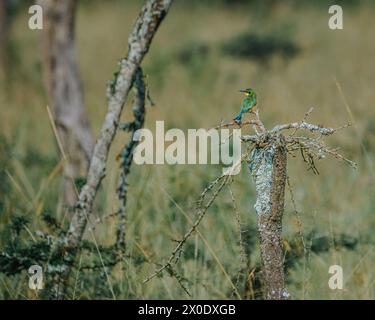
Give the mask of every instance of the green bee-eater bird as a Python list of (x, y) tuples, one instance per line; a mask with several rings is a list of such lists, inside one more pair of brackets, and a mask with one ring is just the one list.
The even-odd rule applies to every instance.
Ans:
[(237, 123), (241, 123), (241, 122), (243, 115), (254, 110), (257, 104), (257, 98), (254, 90), (250, 88), (244, 90), (240, 90), (241, 93), (242, 91), (245, 95), (245, 97), (242, 102), (240, 112), (233, 120)]

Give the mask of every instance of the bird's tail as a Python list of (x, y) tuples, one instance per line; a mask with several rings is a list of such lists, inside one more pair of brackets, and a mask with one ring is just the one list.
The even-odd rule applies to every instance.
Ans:
[(240, 123), (242, 119), (242, 113), (240, 113), (233, 119), (236, 123)]

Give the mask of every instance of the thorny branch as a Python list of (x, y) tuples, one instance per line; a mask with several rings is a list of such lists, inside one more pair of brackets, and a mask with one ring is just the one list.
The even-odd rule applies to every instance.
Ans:
[[(178, 263), (183, 252), (183, 249), (186, 242), (196, 230), (199, 225), (207, 212), (219, 194), (225, 186), (232, 182), (232, 175), (223, 174), (208, 184), (208, 185), (202, 192), (197, 202), (197, 217), (195, 221), (191, 227), (186, 233), (181, 240), (178, 240), (176, 246), (169, 257), (166, 263), (161, 266), (143, 281), (143, 283), (147, 283), (154, 278), (160, 275), (162, 272), (167, 271), (172, 275), (176, 276), (175, 267)], [(241, 158), (239, 162), (235, 164), (233, 170), (234, 170), (236, 166), (240, 166), (242, 163), (249, 155), (252, 149), (248, 149), (245, 153)], [(182, 287), (189, 296), (190, 294), (184, 286)], [(207, 200), (207, 196), (212, 193), (211, 197)], [(180, 284), (182, 283), (177, 279)], [(242, 238), (240, 241), (242, 242)]]
[[(178, 243), (172, 252), (166, 263), (145, 279), (144, 284), (160, 274), (165, 270), (173, 269), (174, 265), (176, 265), (180, 259), (183, 248), (184, 245), (199, 225), (208, 209), (212, 204), (220, 192), (227, 183), (230, 176), (221, 176), (212, 183), (203, 191), (199, 200), (200, 205), (197, 219), (182, 239), (177, 241)], [(207, 193), (219, 182), (221, 182), (220, 184), (206, 204), (202, 204)]]
[[(312, 107), (305, 115), (302, 121), (279, 125), (277, 125), (269, 131), (264, 131), (263, 133), (254, 135), (245, 135), (241, 137), (243, 142), (251, 142), (258, 146), (264, 146), (282, 131), (287, 130), (294, 129), (292, 133), (285, 136), (288, 153), (292, 153), (295, 151), (299, 151), (304, 161), (308, 163), (310, 168), (316, 173), (318, 173), (314, 164), (314, 159), (324, 159), (327, 154), (339, 160), (344, 161), (354, 168), (356, 167), (356, 163), (350, 160), (339, 153), (337, 149), (332, 149), (326, 146), (325, 142), (322, 140), (324, 136), (332, 135), (338, 131), (351, 125), (349, 124), (336, 128), (331, 128), (309, 123), (304, 120), (312, 113), (313, 109)], [(319, 134), (316, 136), (294, 136), (298, 130), (303, 130)]]

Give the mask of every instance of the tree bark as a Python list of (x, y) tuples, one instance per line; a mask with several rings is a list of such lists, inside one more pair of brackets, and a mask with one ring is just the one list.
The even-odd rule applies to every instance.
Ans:
[(128, 39), (128, 51), (127, 56), (120, 61), (120, 66), (119, 71), (115, 79), (108, 88), (108, 111), (101, 129), (100, 135), (95, 146), (87, 178), (87, 183), (82, 189), (79, 196), (79, 200), (75, 210), (74, 216), (71, 222), (67, 239), (68, 246), (75, 247), (80, 243), (86, 226), (88, 217), (91, 214), (93, 202), (101, 182), (105, 175), (107, 157), (118, 126), (122, 110), (128, 94), (133, 82), (134, 76), (141, 62), (148, 51), (152, 40), (160, 24), (166, 15), (173, 0), (148, 0), (144, 6), (134, 25), (133, 30)]
[(51, 105), (58, 134), (68, 161), (64, 165), (64, 197), (65, 203), (71, 206), (77, 201), (77, 195), (74, 184), (75, 177), (86, 176), (93, 149), (93, 140), (87, 115), (85, 111), (81, 82), (76, 59), (75, 36), (75, 17), (77, 0), (40, 0), (39, 4), (43, 7), (44, 26), (43, 31), (43, 55), (45, 83), (46, 91)]
[[(75, 207), (74, 214), (67, 234), (64, 240), (64, 257), (65, 263), (62, 267), (62, 271), (58, 283), (62, 282), (62, 286), (65, 287), (71, 270), (72, 263), (75, 259), (76, 254), (82, 239), (87, 223), (92, 212), (93, 203), (102, 180), (105, 176), (106, 166), (109, 150), (115, 136), (119, 123), (124, 104), (134, 81), (134, 77), (143, 59), (147, 53), (153, 38), (160, 24), (163, 20), (167, 13), (173, 0), (147, 0), (134, 24), (133, 30), (128, 39), (128, 52), (126, 58), (121, 59), (119, 63), (119, 71), (115, 74), (115, 78), (107, 88), (108, 110), (101, 129), (100, 134), (95, 145), (87, 177), (87, 182), (80, 192), (78, 201)], [(56, 298), (63, 298), (65, 289), (57, 293)]]
[(255, 166), (254, 173), (257, 195), (257, 199), (255, 207), (258, 215), (258, 228), (259, 234), (262, 265), (262, 275), (265, 288), (265, 295), (266, 299), (275, 299), (280, 300), (290, 297), (285, 288), (284, 281), (283, 251), (281, 233), (282, 235), (282, 220), (284, 209), (284, 202), (286, 178), (287, 157), (284, 137), (280, 135), (277, 140), (273, 141), (264, 149), (254, 149), (256, 150), (252, 157)]

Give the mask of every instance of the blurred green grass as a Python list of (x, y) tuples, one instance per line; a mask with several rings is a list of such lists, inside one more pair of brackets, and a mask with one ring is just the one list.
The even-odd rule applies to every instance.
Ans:
[[(373, 172), (375, 140), (373, 132), (375, 110), (373, 38), (375, 10), (370, 6), (357, 6), (355, 10), (344, 9), (344, 30), (332, 31), (327, 28), (328, 14), (326, 8), (292, 6), (278, 2), (262, 15), (252, 10), (252, 3), (246, 5), (246, 13), (241, 5), (191, 6), (177, 2), (161, 27), (144, 62), (144, 68), (148, 76), (152, 96), (158, 106), (147, 110), (146, 127), (154, 130), (155, 120), (164, 120), (169, 128), (210, 128), (219, 124), (221, 119), (228, 120), (237, 112), (241, 98), (237, 92), (239, 88), (254, 86), (259, 96), (261, 115), (266, 125), (299, 120), (312, 105), (316, 108), (310, 119), (314, 122), (336, 127), (352, 121), (334, 79), (340, 84), (355, 121), (354, 125), (329, 139), (331, 146), (340, 146), (345, 154), (358, 163), (358, 169), (354, 171), (343, 163), (332, 160), (318, 161), (319, 177), (308, 172), (300, 159), (289, 158), (289, 174), (305, 238), (313, 230), (319, 236), (350, 235), (361, 240), (354, 249), (331, 248), (326, 252), (311, 253), (308, 260), (300, 259), (287, 272), (288, 288), (295, 299), (374, 299), (374, 270), (373, 234), (375, 209)], [(11, 148), (11, 154), (2, 153), (3, 168), (8, 172), (0, 176), (6, 188), (2, 193), (3, 203), (0, 224), (1, 231), (16, 212), (28, 215), (33, 227), (40, 227), (40, 214), (47, 208), (62, 220), (64, 207), (60, 192), (61, 174), (51, 174), (58, 165), (59, 157), (45, 107), (47, 102), (43, 89), (38, 33), (27, 30), (27, 14), (19, 14), (11, 32), (17, 49), (17, 63), (10, 87), (2, 83), (0, 129)], [(173, 240), (181, 237), (190, 226), (184, 214), (194, 218), (195, 202), (206, 184), (220, 174), (218, 166), (133, 166), (130, 181), (128, 228), (127, 235), (129, 259), (110, 276), (118, 298), (188, 299), (174, 278), (165, 275), (146, 284), (141, 282), (174, 248)], [(105, 89), (120, 57), (125, 55), (127, 36), (141, 5), (139, 1), (82, 3), (77, 18), (77, 42), (87, 108), (94, 132), (98, 132), (106, 111)], [(177, 271), (189, 280), (188, 286), (194, 299), (226, 299), (232, 297), (231, 284), (223, 273), (222, 266), (234, 283), (240, 266), (237, 225), (229, 192), (225, 190), (207, 214), (199, 229), (207, 242), (196, 235), (189, 241)], [(266, 66), (253, 59), (241, 59), (221, 54), (220, 45), (244, 32), (258, 33), (280, 29), (287, 24), (292, 27), (292, 36), (301, 51), (287, 63), (278, 55), (272, 56)], [(232, 186), (248, 244), (248, 272), (259, 264), (259, 253), (255, 237), (256, 215), (254, 209), (254, 189), (248, 171), (244, 167)], [(119, 133), (112, 147), (106, 178), (96, 202), (95, 216), (104, 216), (115, 211), (118, 164), (114, 159), (129, 136)], [(0, 298), (35, 297), (27, 288), (27, 277), (25, 273), (14, 277), (0, 276)], [(298, 237), (298, 225), (288, 193), (283, 227), (285, 240), (290, 241)], [(344, 269), (345, 288), (339, 292), (328, 288), (328, 266), (339, 263)], [(114, 241), (116, 225), (112, 219), (107, 219), (94, 230), (99, 243), (110, 244)], [(89, 282), (83, 274), (79, 298), (112, 297), (83, 285)], [(203, 53), (194, 49), (188, 62), (181, 61), (181, 52), (188, 52), (203, 43), (208, 49)], [(243, 276), (237, 288), (242, 295), (246, 289)], [(123, 115), (124, 121), (130, 117), (130, 101)]]

